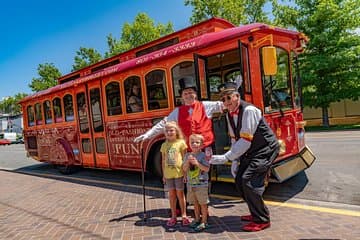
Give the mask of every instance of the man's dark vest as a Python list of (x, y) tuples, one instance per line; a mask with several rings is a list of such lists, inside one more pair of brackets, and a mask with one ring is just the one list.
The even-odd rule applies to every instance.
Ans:
[[(266, 122), (264, 118), (262, 117), (254, 134), (250, 147), (243, 156), (244, 157), (251, 159), (257, 158), (262, 159), (260, 158), (265, 158), (275, 150), (279, 147), (278, 142), (273, 132)], [(243, 114), (245, 107), (252, 105), (246, 102), (241, 101), (239, 108), (238, 122), (236, 128), (232, 117), (228, 112), (228, 117), (231, 127), (235, 135), (236, 142), (240, 137), (240, 133), (242, 121)]]

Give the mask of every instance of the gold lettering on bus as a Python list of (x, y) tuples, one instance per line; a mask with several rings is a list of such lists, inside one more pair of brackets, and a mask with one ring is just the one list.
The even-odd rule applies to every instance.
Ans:
[(189, 42), (178, 46), (174, 48), (175, 52), (187, 49), (195, 46), (196, 44), (196, 42), (194, 41), (190, 42)]
[(136, 155), (140, 153), (139, 149), (138, 144), (132, 143), (116, 143), (118, 144), (114, 144), (114, 154), (118, 154), (121, 155), (125, 154), (130, 155)]
[(114, 73), (117, 71), (117, 67), (112, 67), (108, 69), (106, 69), (104, 70), (93, 74), (88, 76), (83, 77), (79, 79), (74, 80), (75, 85), (81, 83), (86, 82), (86, 81), (94, 79), (105, 76), (109, 74)]
[(188, 49), (193, 47), (196, 46), (196, 42), (194, 41), (192, 41), (178, 46), (172, 49), (170, 49), (158, 52), (151, 56), (147, 56), (140, 58), (136, 61), (136, 64), (139, 64), (144, 63), (150, 60), (154, 60), (157, 58), (168, 55), (168, 54), (175, 53), (179, 51)]

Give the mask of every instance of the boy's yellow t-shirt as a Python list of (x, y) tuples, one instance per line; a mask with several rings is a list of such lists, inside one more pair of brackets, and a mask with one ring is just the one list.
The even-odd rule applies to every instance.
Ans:
[(182, 168), (183, 160), (182, 152), (187, 149), (187, 146), (185, 141), (181, 139), (171, 142), (165, 141), (162, 145), (160, 151), (160, 152), (165, 154), (165, 159), (162, 160), (165, 161), (165, 165), (164, 172), (163, 174), (165, 178), (178, 178), (183, 176)]

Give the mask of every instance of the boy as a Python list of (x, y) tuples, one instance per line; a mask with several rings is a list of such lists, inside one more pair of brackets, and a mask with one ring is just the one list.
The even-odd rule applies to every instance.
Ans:
[(187, 200), (189, 203), (194, 205), (195, 218), (190, 225), (197, 233), (204, 230), (209, 227), (207, 223), (208, 211), (208, 206), (207, 208), (208, 200), (208, 174), (210, 166), (206, 158), (205, 153), (201, 151), (204, 139), (203, 135), (196, 134), (192, 134), (189, 138), (189, 143), (191, 147), (192, 151), (185, 154), (183, 168), (184, 172), (187, 177)]

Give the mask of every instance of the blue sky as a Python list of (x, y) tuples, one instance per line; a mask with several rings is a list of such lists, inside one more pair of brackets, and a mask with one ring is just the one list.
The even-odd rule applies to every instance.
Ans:
[(123, 24), (127, 22), (132, 23), (137, 13), (144, 12), (157, 23), (163, 23), (172, 22), (176, 31), (190, 25), (191, 7), (184, 5), (184, 0), (130, 0), (126, 1), (116, 0), (90, 0), (86, 1), (70, 0), (55, 1), (41, 0), (28, 1), (23, 0), (19, 1), (2, 1), (0, 15), (0, 29), (1, 33), (0, 44), (0, 100), (6, 96), (13, 96), (17, 93), (22, 92), (30, 94), (31, 90), (28, 85), (34, 77), (38, 77), (37, 68), (40, 63), (53, 63), (64, 74), (70, 73), (76, 51), (81, 47), (89, 47), (94, 48), (102, 54), (107, 50), (106, 36), (111, 33), (114, 37), (119, 38)]

